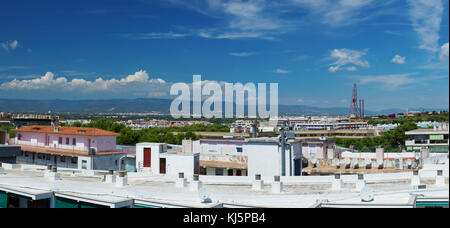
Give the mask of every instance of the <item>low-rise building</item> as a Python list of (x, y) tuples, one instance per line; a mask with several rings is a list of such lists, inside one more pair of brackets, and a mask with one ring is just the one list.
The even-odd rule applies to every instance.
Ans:
[(26, 126), (22, 128), (14, 130), (16, 134), (13, 144), (21, 147), (21, 154), (17, 158), (18, 163), (42, 165), (52, 165), (63, 168), (74, 168), (90, 170), (107, 170), (112, 169), (117, 170), (121, 167), (126, 167), (123, 157), (135, 153), (134, 148), (117, 149), (116, 142), (116, 138), (121, 135), (116, 133), (94, 128), (58, 127), (50, 126)]
[(156, 174), (164, 174), (172, 176), (176, 176), (180, 173), (184, 173), (185, 176), (189, 176), (191, 177), (195, 174), (199, 174), (200, 165), (199, 164), (199, 154), (195, 154), (176, 149), (170, 150), (167, 149), (167, 144), (155, 143), (140, 143), (136, 145), (136, 165), (138, 172), (146, 172)]
[(248, 176), (254, 176), (258, 174), (265, 177), (284, 176), (301, 176), (302, 164), (302, 145), (301, 140), (288, 140), (286, 144), (285, 152), (284, 154), (278, 138), (255, 138), (251, 139), (248, 139)]
[(449, 134), (448, 125), (444, 125), (439, 127), (435, 127), (432, 129), (418, 129), (404, 133), (410, 138), (406, 140), (405, 144), (407, 148), (407, 151), (412, 152), (419, 152), (423, 149), (428, 149), (429, 152), (434, 153), (449, 153)]
[(306, 139), (302, 140), (302, 150), (303, 156), (307, 159), (315, 158), (318, 159), (332, 159), (336, 157), (336, 140), (332, 139), (324, 138), (320, 139)]
[[(237, 139), (234, 138), (230, 139), (203, 139), (196, 141), (184, 140), (183, 145), (192, 145), (192, 152), (200, 154), (200, 174), (205, 175), (230, 176), (246, 176), (248, 167), (247, 162), (248, 148), (248, 142), (244, 139)], [(190, 147), (188, 146), (184, 146), (184, 150)]]

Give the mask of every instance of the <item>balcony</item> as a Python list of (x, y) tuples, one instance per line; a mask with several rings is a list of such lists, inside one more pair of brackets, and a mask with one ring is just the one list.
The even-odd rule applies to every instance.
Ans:
[(427, 145), (429, 144), (429, 140), (407, 140), (406, 142), (405, 140), (405, 145), (408, 146), (414, 146)]

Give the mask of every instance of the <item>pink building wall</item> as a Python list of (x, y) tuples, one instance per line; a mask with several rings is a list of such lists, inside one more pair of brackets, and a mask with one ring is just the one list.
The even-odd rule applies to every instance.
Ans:
[[(89, 138), (91, 141), (90, 148), (94, 148), (99, 152), (110, 152), (116, 150), (116, 136), (92, 136), (72, 135), (43, 133), (27, 132), (21, 132), (16, 134), (15, 142), (18, 144), (35, 146), (74, 150), (85, 151), (89, 151)], [(47, 146), (45, 138), (47, 134), (50, 139)], [(59, 144), (59, 137), (62, 137), (62, 144)], [(76, 145), (73, 145), (73, 138), (77, 139), (76, 140)], [(65, 143), (67, 138), (69, 138), (69, 144)], [(19, 141), (19, 134), (21, 135), (21, 139)]]

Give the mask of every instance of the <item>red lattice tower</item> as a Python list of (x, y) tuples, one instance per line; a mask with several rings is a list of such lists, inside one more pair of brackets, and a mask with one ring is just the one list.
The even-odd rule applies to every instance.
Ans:
[(354, 85), (353, 92), (353, 96), (351, 101), (350, 112), (350, 117), (361, 118), (361, 114), (362, 116), (360, 105), (358, 105), (357, 88), (356, 82)]

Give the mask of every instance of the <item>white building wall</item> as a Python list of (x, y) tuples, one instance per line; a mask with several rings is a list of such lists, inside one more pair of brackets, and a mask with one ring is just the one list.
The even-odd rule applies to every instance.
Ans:
[(161, 158), (166, 158), (166, 175), (177, 176), (179, 172), (180, 173), (184, 173), (185, 177), (187, 178), (191, 178), (194, 174), (194, 168), (195, 164), (194, 155), (189, 155), (169, 154), (161, 154)]
[(263, 176), (267, 176), (271, 177), (276, 176), (281, 176), (281, 159), (277, 144), (248, 143), (248, 175), (253, 177), (257, 174), (261, 174)]
[[(160, 155), (165, 149), (165, 144), (153, 143), (140, 143), (136, 145), (136, 167), (139, 173), (143, 171), (146, 172), (148, 171), (157, 174), (161, 173), (160, 172)], [(151, 150), (151, 168), (144, 168), (144, 148), (150, 148)]]

